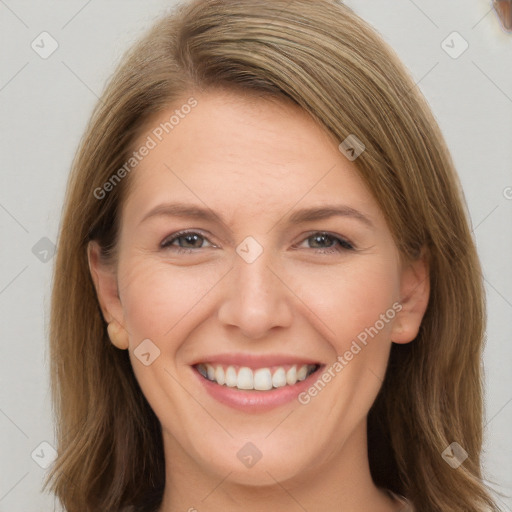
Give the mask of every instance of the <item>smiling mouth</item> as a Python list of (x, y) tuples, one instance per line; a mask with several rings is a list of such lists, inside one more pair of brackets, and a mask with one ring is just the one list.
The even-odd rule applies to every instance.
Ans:
[(249, 390), (260, 391), (270, 391), (277, 388), (293, 386), (298, 382), (304, 380), (317, 371), (322, 366), (318, 364), (288, 365), (258, 368), (253, 369), (245, 366), (226, 365), (203, 363), (193, 365), (197, 372), (204, 378), (219, 385), (245, 391)]

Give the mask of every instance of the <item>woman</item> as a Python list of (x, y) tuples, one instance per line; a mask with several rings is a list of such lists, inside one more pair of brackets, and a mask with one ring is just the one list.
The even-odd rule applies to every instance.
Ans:
[(51, 324), (52, 387), (57, 414), (59, 456), (48, 480), (67, 511), (283, 510), (466, 511), (498, 510), (481, 479), (482, 393), (480, 367), (485, 315), (480, 268), (452, 160), (426, 103), (392, 50), (349, 8), (335, 1), (195, 0), (159, 21), (125, 58), (98, 104), (73, 164), (56, 261)]

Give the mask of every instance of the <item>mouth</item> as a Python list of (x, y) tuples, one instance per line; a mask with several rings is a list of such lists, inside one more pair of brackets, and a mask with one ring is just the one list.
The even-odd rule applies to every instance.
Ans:
[(194, 365), (193, 368), (206, 380), (221, 386), (242, 391), (271, 391), (280, 388), (293, 387), (299, 382), (303, 381), (318, 371), (322, 365), (318, 364), (293, 364), (254, 368), (243, 366), (220, 364), (212, 364), (205, 362)]
[(196, 377), (200, 389), (220, 404), (248, 414), (269, 412), (275, 408), (296, 402), (298, 396), (310, 387), (319, 377), (326, 365), (318, 361), (300, 356), (288, 354), (255, 354), (228, 352), (227, 353), (204, 356), (204, 359), (197, 359), (188, 366)]

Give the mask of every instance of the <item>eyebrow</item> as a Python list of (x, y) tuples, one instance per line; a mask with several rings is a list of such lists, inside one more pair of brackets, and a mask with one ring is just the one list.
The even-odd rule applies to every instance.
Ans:
[[(371, 220), (365, 215), (358, 210), (346, 205), (327, 205), (320, 207), (310, 207), (294, 211), (287, 219), (288, 224), (297, 224), (321, 220), (336, 216), (352, 218), (361, 222), (371, 228), (375, 227)], [(153, 217), (161, 216), (189, 218), (207, 221), (212, 221), (227, 225), (220, 215), (208, 208), (184, 203), (165, 203), (157, 206), (152, 209), (141, 219), (140, 224)]]

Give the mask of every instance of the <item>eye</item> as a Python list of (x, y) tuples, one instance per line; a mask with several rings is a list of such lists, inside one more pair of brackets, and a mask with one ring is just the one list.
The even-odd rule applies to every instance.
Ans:
[[(185, 231), (174, 234), (168, 237), (161, 242), (160, 247), (163, 249), (170, 250), (177, 253), (191, 253), (198, 249), (203, 249), (202, 242), (207, 241), (206, 237), (197, 232), (189, 231)], [(174, 245), (176, 241), (178, 241), (178, 245)]]
[[(349, 242), (343, 238), (331, 234), (326, 232), (317, 232), (306, 238), (303, 242), (310, 242), (313, 246), (316, 252), (323, 254), (339, 253), (345, 251), (355, 250), (355, 247)], [(327, 243), (327, 247), (321, 247)], [(299, 245), (295, 247), (301, 247)]]
[[(183, 231), (171, 235), (163, 240), (160, 245), (161, 249), (169, 250), (179, 254), (186, 253), (190, 254), (197, 250), (205, 248), (203, 244), (205, 242), (209, 243), (211, 247), (216, 247), (209, 242), (207, 238), (198, 232), (190, 231)], [(353, 245), (345, 239), (326, 232), (316, 232), (305, 239), (302, 243), (308, 242), (317, 253), (326, 254), (332, 254), (355, 249)], [(293, 247), (298, 248), (300, 244)]]

